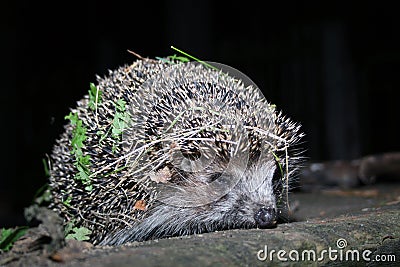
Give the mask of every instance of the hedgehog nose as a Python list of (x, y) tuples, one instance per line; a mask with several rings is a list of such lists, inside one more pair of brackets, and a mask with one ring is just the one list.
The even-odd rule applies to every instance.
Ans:
[(277, 217), (275, 208), (269, 207), (263, 207), (256, 211), (256, 212), (254, 216), (255, 221), (258, 227), (263, 228), (269, 228), (275, 226), (277, 222)]

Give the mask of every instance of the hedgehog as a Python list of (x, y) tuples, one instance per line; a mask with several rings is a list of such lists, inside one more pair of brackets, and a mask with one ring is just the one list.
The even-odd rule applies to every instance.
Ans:
[(50, 159), (51, 165), (49, 182), (52, 198), (49, 207), (61, 215), (65, 223), (72, 222), (78, 227), (85, 227), (91, 230), (90, 241), (96, 245), (119, 245), (130, 242), (232, 229), (265, 228), (275, 227), (278, 221), (286, 220), (288, 207), (288, 193), (302, 158), (298, 146), (303, 135), (300, 131), (300, 124), (294, 122), (277, 111), (275, 106), (269, 103), (255, 84), (244, 74), (223, 64), (199, 62), (181, 62), (172, 58), (150, 59), (141, 57), (129, 65), (125, 65), (111, 72), (103, 78), (97, 76), (97, 84), (91, 84), (89, 94), (79, 101), (66, 118), (70, 120), (54, 147)]

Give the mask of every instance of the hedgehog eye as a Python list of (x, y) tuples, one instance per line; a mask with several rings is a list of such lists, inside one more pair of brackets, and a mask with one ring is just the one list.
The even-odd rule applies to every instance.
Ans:
[(184, 157), (188, 159), (193, 161), (197, 160), (201, 157), (201, 153), (200, 151), (195, 145), (186, 143), (181, 147), (180, 151)]

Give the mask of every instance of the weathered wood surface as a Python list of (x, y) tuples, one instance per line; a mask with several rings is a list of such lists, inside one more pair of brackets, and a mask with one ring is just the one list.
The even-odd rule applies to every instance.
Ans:
[[(115, 247), (93, 247), (84, 242), (69, 242), (66, 248), (59, 250), (49, 258), (49, 254), (42, 250), (18, 255), (8, 253), (0, 256), (0, 265), (6, 263), (10, 266), (161, 266), (291, 266), (313, 265), (336, 266), (375, 266), (376, 262), (351, 261), (347, 262), (338, 260), (330, 261), (327, 254), (322, 261), (291, 261), (288, 254), (293, 250), (299, 251), (299, 258), (304, 250), (317, 251), (317, 258), (322, 250), (339, 250), (336, 243), (340, 239), (345, 239), (348, 245), (341, 251), (345, 253), (347, 249), (358, 250), (360, 254), (368, 249), (372, 254), (367, 256), (371, 258), (378, 254), (394, 254), (397, 262), (391, 262), (389, 266), (400, 266), (400, 184), (394, 184), (374, 186), (351, 191), (334, 191), (319, 193), (299, 193), (292, 196), (293, 201), (297, 201), (299, 205), (298, 215), (302, 221), (286, 224), (280, 224), (276, 229), (263, 229), (233, 230), (130, 244), (125, 246)], [(283, 250), (287, 253), (283, 258), (288, 258), (288, 262), (278, 261), (276, 252), (274, 261), (260, 261), (257, 256), (264, 258), (266, 245), (268, 252)], [(340, 256), (338, 252), (332, 255)]]

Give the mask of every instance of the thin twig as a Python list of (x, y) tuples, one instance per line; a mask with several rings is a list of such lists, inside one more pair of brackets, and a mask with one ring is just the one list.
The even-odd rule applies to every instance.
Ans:
[(151, 59), (142, 57), (142, 56), (137, 53), (132, 51), (128, 49), (127, 50), (127, 51), (135, 56), (139, 59), (144, 61), (157, 62), (159, 61), (157, 60)]

